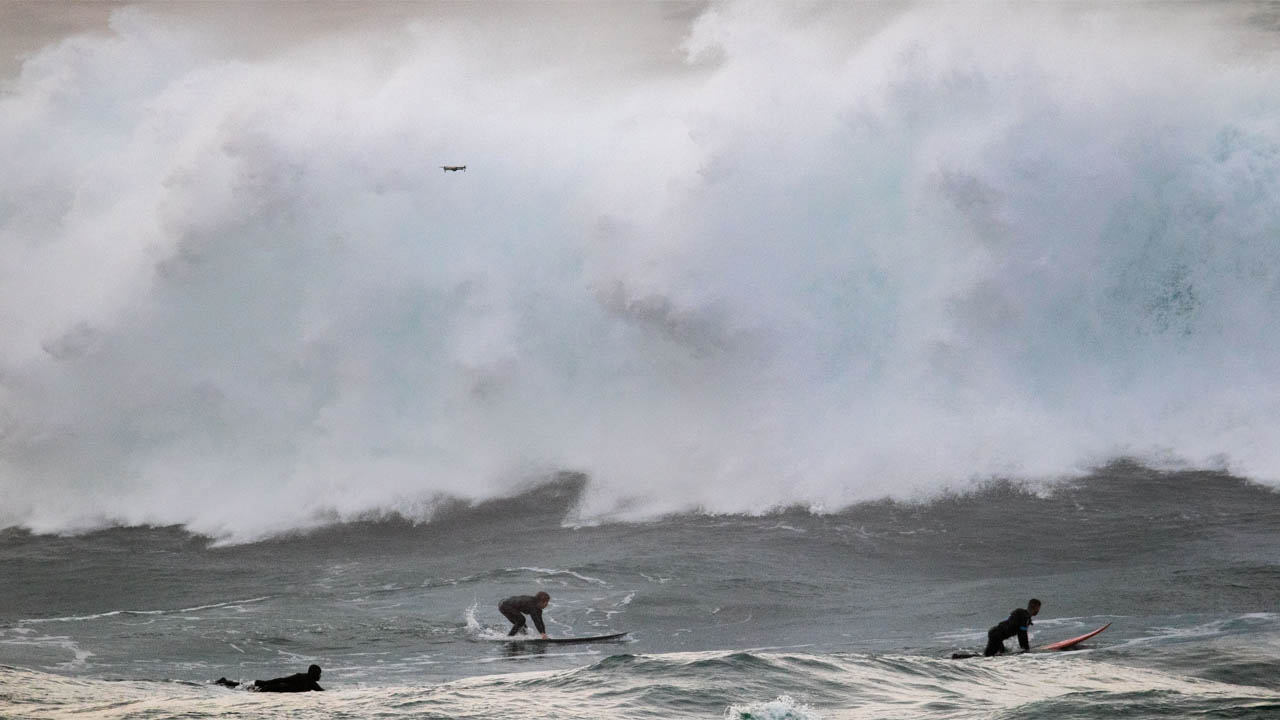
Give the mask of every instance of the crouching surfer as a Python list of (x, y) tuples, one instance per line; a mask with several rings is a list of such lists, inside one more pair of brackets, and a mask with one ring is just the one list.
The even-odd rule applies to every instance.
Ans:
[[(1003, 654), (1008, 651), (1003, 642), (1009, 638), (1017, 636), (1022, 653), (1030, 651), (1028, 632), (1029, 627), (1033, 624), (1032, 617), (1038, 614), (1041, 607), (1041, 600), (1033, 598), (1028, 603), (1027, 607), (1015, 609), (1008, 618), (989, 629), (988, 634), (988, 643), (982, 654), (987, 657)], [(977, 656), (972, 653), (954, 653), (951, 659), (964, 659)]]
[[(323, 670), (317, 665), (311, 664), (306, 673), (297, 673), (289, 676), (267, 680), (255, 680), (253, 684), (249, 689), (263, 692), (297, 692), (320, 691), (325, 690), (317, 684)], [(239, 686), (240, 682), (228, 680), (224, 677), (218, 679), (215, 684), (233, 688)]]
[(532, 596), (525, 595), (509, 597), (500, 602), (498, 606), (499, 610), (513, 625), (507, 636), (515, 636), (518, 632), (527, 633), (525, 614), (531, 617), (542, 639), (548, 639), (542, 616), (542, 610), (549, 606), (550, 596), (546, 591), (541, 591)]
[(1007, 652), (1004, 641), (1016, 635), (1022, 652), (1030, 651), (1028, 632), (1029, 627), (1033, 624), (1032, 617), (1038, 614), (1041, 607), (1041, 601), (1034, 598), (1029, 601), (1025, 609), (1019, 608), (1014, 610), (1007, 619), (997, 624), (988, 631), (988, 643), (984, 651), (983, 655), (988, 657)]

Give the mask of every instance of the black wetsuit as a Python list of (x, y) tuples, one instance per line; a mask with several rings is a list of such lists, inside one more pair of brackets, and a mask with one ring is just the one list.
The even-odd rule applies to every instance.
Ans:
[(536, 598), (532, 596), (523, 595), (507, 598), (499, 604), (498, 608), (503, 615), (512, 622), (513, 626), (508, 635), (512, 636), (526, 629), (525, 613), (531, 617), (539, 633), (545, 634), (546, 630), (542, 617), (542, 611)]
[(1003, 641), (1016, 635), (1020, 646), (1023, 651), (1029, 650), (1028, 628), (1032, 625), (1032, 616), (1028, 610), (1020, 608), (1013, 611), (1010, 617), (990, 629), (988, 633), (988, 644), (983, 654), (987, 657), (1007, 652)]
[(322, 687), (308, 673), (299, 673), (286, 677), (267, 680), (254, 680), (254, 687), (261, 692), (294, 692), (323, 691)]

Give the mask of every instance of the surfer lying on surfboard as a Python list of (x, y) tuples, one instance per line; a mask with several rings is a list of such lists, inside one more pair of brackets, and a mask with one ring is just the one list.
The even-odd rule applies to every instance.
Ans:
[[(321, 675), (322, 671), (319, 665), (311, 664), (308, 669), (307, 673), (299, 673), (284, 677), (267, 680), (255, 680), (253, 684), (249, 689), (261, 692), (275, 692), (284, 693), (318, 691), (324, 690), (317, 682)], [(232, 681), (222, 676), (214, 684), (235, 688), (241, 684), (237, 681)]]
[(546, 591), (540, 591), (533, 596), (526, 595), (509, 597), (500, 602), (498, 606), (499, 611), (514, 624), (507, 636), (515, 636), (518, 632), (527, 633), (526, 621), (524, 615), (528, 614), (533, 620), (535, 626), (544, 640), (548, 639), (542, 616), (542, 610), (549, 606), (550, 596)]

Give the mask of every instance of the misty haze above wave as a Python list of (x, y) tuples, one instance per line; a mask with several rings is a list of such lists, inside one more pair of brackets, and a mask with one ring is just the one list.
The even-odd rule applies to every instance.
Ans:
[(382, 511), (418, 515), (439, 498), (501, 498), (558, 469), (589, 475), (582, 518), (645, 518), (672, 511), (757, 512), (793, 503), (828, 510), (882, 495), (913, 496), (982, 477), (1063, 477), (1119, 455), (1232, 472), (1274, 484), (1280, 473), (1280, 97), (1273, 31), (1238, 8), (924, 7), (726, 5), (600, 6), (576, 15), (536, 6), (404, 16), (363, 34), (329, 27), (282, 34), (276, 45), (198, 16), (126, 7), (111, 14), (109, 31), (70, 36), (29, 55), (0, 98), (0, 153), (11, 159), (0, 197), (0, 523), (54, 532), (117, 523), (182, 524), (199, 533), (240, 538)]

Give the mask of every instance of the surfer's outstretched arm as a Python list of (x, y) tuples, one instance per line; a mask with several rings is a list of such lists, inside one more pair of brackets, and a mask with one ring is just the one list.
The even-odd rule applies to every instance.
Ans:
[(544, 591), (540, 591), (534, 597), (535, 603), (529, 614), (541, 636), (545, 641), (548, 637), (542, 615), (542, 610), (546, 608), (550, 603), (550, 595)]
[(1028, 629), (1033, 623), (1032, 618), (1038, 614), (1042, 604), (1039, 599), (1033, 598), (1028, 603), (1027, 609), (1022, 613), (1024, 621), (1019, 623), (1017, 634), (1018, 639), (1022, 652), (1030, 652), (1028, 633)]

